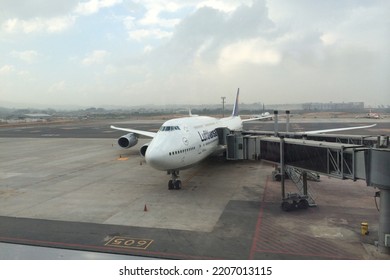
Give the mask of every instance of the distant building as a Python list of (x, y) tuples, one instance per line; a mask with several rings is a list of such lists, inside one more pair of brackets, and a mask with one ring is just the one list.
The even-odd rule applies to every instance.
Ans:
[(40, 119), (46, 119), (51, 117), (52, 116), (48, 114), (36, 113), (32, 113), (30, 114), (25, 114), (23, 115), (29, 118)]
[(38, 113), (31, 113), (29, 114), (24, 114), (24, 116), (20, 119), (25, 119), (26, 122), (41, 122), (48, 121), (52, 116), (48, 114)]
[(336, 103), (331, 102), (327, 103), (306, 103), (302, 104), (302, 106), (303, 110), (312, 111), (357, 111), (364, 110), (364, 102), (350, 102), (344, 103), (346, 102), (340, 103)]

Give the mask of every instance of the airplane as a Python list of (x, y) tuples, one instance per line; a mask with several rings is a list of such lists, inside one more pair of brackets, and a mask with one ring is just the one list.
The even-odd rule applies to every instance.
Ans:
[(380, 119), (381, 117), (379, 113), (373, 113), (370, 108), (369, 114), (368, 112), (366, 115), (362, 116), (356, 116), (356, 118), (361, 118), (376, 119)]
[(253, 118), (260, 118), (260, 120), (273, 120), (273, 115), (272, 115), (268, 112), (264, 112), (265, 108), (264, 103), (263, 106), (263, 110), (262, 110), (263, 112), (259, 115), (254, 115), (250, 117)]
[[(209, 156), (225, 149), (224, 138), (230, 131), (241, 131), (243, 127), (244, 122), (256, 120), (270, 117), (266, 116), (242, 120), (239, 114), (239, 90), (238, 88), (233, 110), (231, 116), (219, 119), (215, 117), (191, 115), (186, 117), (170, 119), (163, 123), (158, 132), (143, 131), (134, 129), (122, 128), (111, 125), (112, 129), (128, 132), (128, 134), (121, 136), (118, 140), (118, 145), (123, 148), (129, 148), (135, 146), (138, 142), (138, 137), (141, 135), (153, 139), (144, 145), (140, 148), (140, 153), (145, 159), (146, 163), (157, 170), (166, 171), (171, 177), (168, 183), (168, 190), (181, 189), (182, 183), (179, 177), (179, 172), (184, 169), (187, 169), (197, 164)], [(336, 131), (341, 131), (339, 129), (314, 131), (318, 133)], [(372, 127), (370, 126), (363, 126), (365, 127), (344, 128), (345, 130)]]
[(371, 110), (371, 108), (369, 113), (367, 113), (366, 118), (375, 119), (379, 119), (380, 117), (381, 116), (377, 113), (372, 113)]
[(273, 120), (273, 115), (272, 115), (268, 112), (263, 112), (265, 113), (261, 113), (260, 115), (255, 115), (251, 116), (251, 119), (256, 119), (260, 118), (260, 120)]

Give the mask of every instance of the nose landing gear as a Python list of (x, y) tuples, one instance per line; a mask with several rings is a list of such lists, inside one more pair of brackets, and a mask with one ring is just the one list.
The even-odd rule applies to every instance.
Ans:
[(171, 190), (175, 189), (177, 190), (181, 189), (182, 185), (182, 184), (181, 180), (177, 179), (179, 178), (179, 171), (168, 171), (168, 174), (170, 174), (172, 179), (168, 181), (168, 189)]

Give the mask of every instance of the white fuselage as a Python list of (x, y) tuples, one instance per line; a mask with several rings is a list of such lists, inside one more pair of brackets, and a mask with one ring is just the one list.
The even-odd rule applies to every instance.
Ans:
[(172, 119), (165, 122), (160, 129), (157, 134), (150, 143), (145, 154), (145, 160), (151, 166), (156, 169), (166, 171), (175, 171), (188, 168), (196, 164), (221, 148), (216, 128), (226, 128), (230, 130), (242, 130), (242, 122), (239, 116), (234, 116), (221, 119), (203, 116), (193, 116), (191, 117)]

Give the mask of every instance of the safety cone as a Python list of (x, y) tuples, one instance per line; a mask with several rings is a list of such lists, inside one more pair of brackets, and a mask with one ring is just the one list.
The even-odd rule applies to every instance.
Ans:
[(148, 210), (146, 204), (145, 204), (144, 208), (144, 212), (147, 212)]

